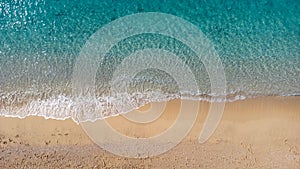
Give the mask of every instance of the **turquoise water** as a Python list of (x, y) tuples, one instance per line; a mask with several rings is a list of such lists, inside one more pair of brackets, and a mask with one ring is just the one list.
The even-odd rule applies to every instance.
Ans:
[[(39, 115), (49, 118), (64, 118), (78, 116), (75, 109), (70, 112), (70, 108), (74, 107), (74, 99), (72, 95), (72, 76), (74, 65), (81, 49), (89, 38), (93, 34), (103, 26), (121, 17), (142, 12), (159, 12), (171, 14), (182, 18), (197, 26), (211, 42), (221, 59), (226, 75), (226, 102), (250, 97), (274, 95), (281, 96), (300, 95), (300, 17), (299, 1), (294, 0), (231, 1), (215, 0), (211, 1), (181, 0), (160, 1), (156, 0), (149, 1), (79, 0), (20, 0), (16, 1), (2, 0), (0, 4), (0, 97), (1, 115), (24, 117), (28, 115)], [(96, 98), (101, 104), (97, 107), (103, 115), (118, 114), (108, 101), (112, 99), (109, 90), (109, 82), (114, 71), (122, 61), (133, 52), (147, 48), (156, 48), (168, 50), (179, 56), (191, 69), (196, 79), (199, 89), (195, 91), (188, 91), (191, 99), (207, 99), (214, 101), (210, 88), (210, 81), (204, 65), (197, 58), (188, 46), (177, 40), (166, 36), (151, 34), (141, 34), (121, 41), (111, 49), (97, 73), (96, 82)], [(149, 101), (160, 101), (180, 97), (180, 93), (173, 78), (167, 74), (158, 70), (149, 70), (138, 74), (128, 90), (131, 96), (140, 102), (133, 104), (137, 107)], [(95, 115), (85, 119), (101, 118)], [(85, 104), (87, 110), (90, 104)], [(96, 106), (91, 103), (90, 107)]]

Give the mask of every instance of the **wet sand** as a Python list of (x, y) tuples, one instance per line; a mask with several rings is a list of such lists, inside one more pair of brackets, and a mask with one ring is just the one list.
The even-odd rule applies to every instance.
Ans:
[[(300, 97), (264, 97), (244, 100), (227, 103), (225, 109), (222, 119), (217, 129), (210, 139), (203, 144), (198, 144), (198, 137), (209, 108), (209, 102), (201, 102), (198, 116), (195, 124), (188, 136), (178, 145), (169, 151), (161, 155), (144, 159), (120, 157), (98, 147), (87, 135), (82, 128), (70, 119), (63, 121), (47, 119), (40, 117), (28, 117), (24, 119), (0, 117), (0, 168), (210, 168), (214, 169), (225, 168), (277, 168), (296, 169), (300, 168)], [(168, 128), (176, 118), (180, 107), (180, 101), (179, 99), (168, 102), (165, 112), (155, 121), (146, 125), (138, 124), (129, 121), (119, 116), (106, 119), (116, 130), (129, 136), (139, 138), (153, 136)], [(140, 110), (147, 109), (147, 105)]]

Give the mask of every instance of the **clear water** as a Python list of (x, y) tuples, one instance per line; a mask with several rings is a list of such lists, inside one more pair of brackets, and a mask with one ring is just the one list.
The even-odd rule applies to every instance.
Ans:
[[(76, 98), (72, 97), (72, 74), (74, 65), (81, 49), (90, 36), (107, 23), (127, 15), (142, 12), (162, 12), (178, 16), (196, 25), (211, 41), (220, 57), (225, 70), (227, 89), (227, 97), (225, 101), (232, 101), (249, 97), (274, 95), (281, 96), (300, 95), (300, 17), (299, 0), (267, 0), (255, 1), (249, 0), (235, 1), (213, 0), (209, 1), (193, 0), (173, 0), (167, 1), (155, 0), (125, 1), (103, 0), (75, 0), (71, 1), (63, 0), (0, 0), (0, 116), (10, 116), (25, 117), (29, 115), (37, 115), (49, 118), (63, 119), (71, 117), (76, 121), (85, 120), (93, 120), (129, 111), (126, 107), (123, 111), (116, 111), (111, 102), (117, 100), (122, 106), (122, 99), (111, 96), (109, 92), (109, 81), (116, 67), (132, 52), (147, 48), (161, 48), (177, 54), (192, 70), (198, 83), (199, 91), (188, 91), (190, 95), (185, 97), (192, 99), (207, 99), (211, 101), (218, 101), (215, 96), (212, 100), (208, 75), (202, 63), (196, 59), (195, 54), (184, 44), (171, 38), (152, 34), (144, 34), (128, 38), (120, 42), (106, 55), (105, 62), (98, 71), (96, 79), (96, 95), (95, 100), (88, 99), (75, 102)], [(138, 74), (125, 97), (129, 97), (132, 104), (138, 107), (150, 101), (160, 101), (180, 97), (175, 81), (165, 73), (155, 70), (149, 70)], [(86, 115), (83, 111), (96, 110), (100, 113)]]

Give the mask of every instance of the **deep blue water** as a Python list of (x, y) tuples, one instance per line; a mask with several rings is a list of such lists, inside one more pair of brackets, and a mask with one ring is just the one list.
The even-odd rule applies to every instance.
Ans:
[[(156, 0), (148, 1), (144, 0), (136, 1), (94, 0), (15, 0), (0, 0), (0, 97), (1, 115), (14, 114), (21, 116), (27, 116), (26, 111), (19, 115), (20, 112), (8, 111), (13, 107), (26, 104), (35, 107), (39, 114), (46, 108), (35, 104), (50, 104), (59, 105), (60, 109), (65, 110), (65, 106), (71, 104), (72, 76), (74, 65), (81, 49), (89, 38), (103, 26), (121, 17), (142, 12), (160, 12), (174, 15), (182, 18), (197, 26), (210, 41), (213, 45), (221, 60), (225, 71), (228, 98), (232, 100), (255, 96), (276, 95), (300, 95), (300, 17), (299, 0), (263, 0), (259, 1), (247, 0), (237, 1), (213, 0), (209, 1), (195, 0), (172, 0), (168, 1)], [(194, 73), (199, 87), (199, 91), (188, 91), (193, 95), (202, 97), (211, 95), (209, 79), (202, 63), (197, 60), (194, 53), (185, 45), (171, 38), (160, 35), (143, 34), (138, 36), (133, 36), (118, 43), (107, 55), (104, 63), (98, 71), (96, 79), (97, 96), (103, 98), (110, 97), (108, 83), (117, 65), (132, 52), (147, 48), (156, 48), (165, 49), (181, 56)], [(150, 90), (160, 92), (164, 97), (178, 94), (175, 81), (165, 73), (154, 70), (150, 70), (138, 75), (136, 81), (130, 90), (133, 94), (135, 89), (142, 93)]]

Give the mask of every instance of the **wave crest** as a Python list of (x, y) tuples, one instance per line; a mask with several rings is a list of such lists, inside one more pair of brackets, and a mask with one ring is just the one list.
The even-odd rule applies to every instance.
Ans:
[(232, 102), (238, 100), (243, 100), (248, 98), (259, 97), (259, 95), (247, 95), (241, 92), (227, 95), (225, 96), (217, 96), (205, 94), (192, 94), (188, 93), (174, 94), (168, 94), (157, 91), (155, 92), (147, 92), (143, 93), (137, 92), (131, 94), (127, 93), (119, 93), (113, 96), (91, 97), (72, 97), (64, 95), (60, 95), (43, 100), (37, 100), (31, 101), (23, 105), (19, 106), (2, 106), (0, 110), (0, 116), (24, 118), (28, 116), (39, 116), (43, 117), (47, 119), (51, 119), (64, 120), (68, 118), (72, 118), (78, 124), (85, 121), (94, 121), (103, 119), (112, 116), (114, 116), (126, 113), (152, 102), (162, 102), (180, 98), (188, 100), (195, 100), (213, 102)]

